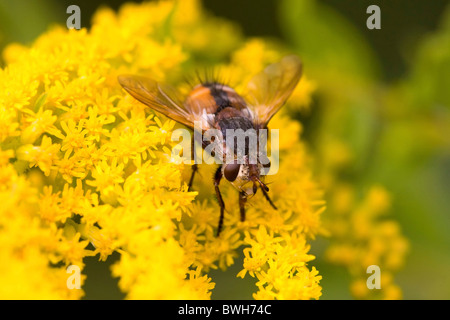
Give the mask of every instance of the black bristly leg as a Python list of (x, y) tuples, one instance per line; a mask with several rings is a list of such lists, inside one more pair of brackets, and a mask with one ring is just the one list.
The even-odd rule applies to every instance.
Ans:
[(197, 164), (193, 164), (192, 167), (192, 171), (190, 179), (188, 185), (188, 191), (191, 191), (191, 188), (192, 186), (195, 173), (198, 171), (198, 166)]
[(270, 204), (276, 211), (277, 209), (277, 208), (272, 201), (269, 196), (267, 192), (264, 188), (261, 188), (261, 189), (263, 193), (263, 194)]
[(218, 237), (221, 231), (223, 224), (225, 205), (222, 196), (219, 189), (219, 185), (222, 177), (222, 166), (218, 166), (220, 167), (216, 170), (214, 177), (214, 182), (215, 190), (218, 202), (219, 202), (220, 210), (220, 215), (218, 227), (216, 236)]
[[(191, 191), (191, 188), (192, 186), (195, 173), (198, 171), (198, 165), (195, 163), (192, 166), (192, 171), (190, 179), (188, 185), (188, 191)], [(192, 135), (191, 144), (191, 160), (193, 160), (195, 161), (195, 148), (194, 139), (194, 135)]]
[(242, 222), (245, 221), (245, 205), (247, 201), (247, 197), (245, 193), (243, 192), (239, 192), (239, 200), (240, 214), (240, 218)]

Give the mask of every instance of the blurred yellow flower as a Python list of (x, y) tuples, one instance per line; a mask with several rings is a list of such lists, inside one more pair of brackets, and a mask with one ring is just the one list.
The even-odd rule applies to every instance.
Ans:
[[(360, 299), (378, 298), (387, 299), (401, 299), (402, 295), (401, 289), (393, 282), (393, 274), (402, 267), (409, 248), (409, 242), (401, 233), (398, 221), (388, 220), (385, 216), (390, 209), (390, 196), (382, 186), (373, 186), (362, 200), (358, 201), (354, 194), (356, 190), (349, 186), (343, 186), (334, 193), (334, 198), (330, 204), (332, 207), (335, 200), (338, 210), (332, 214), (326, 224), (335, 239), (328, 248), (325, 257), (335, 264), (345, 266), (349, 271), (352, 277), (352, 282), (350, 288), (353, 295)], [(366, 284), (367, 276), (367, 266), (378, 265), (381, 271), (381, 290), (369, 290)]]

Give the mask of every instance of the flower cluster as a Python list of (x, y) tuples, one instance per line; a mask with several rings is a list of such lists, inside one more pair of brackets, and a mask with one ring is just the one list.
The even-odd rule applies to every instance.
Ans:
[[(91, 253), (85, 249), (89, 241), (79, 239), (80, 235), (75, 233), (70, 226), (58, 226), (48, 221), (47, 214), (52, 212), (60, 203), (58, 195), (48, 197), (40, 195), (35, 185), (35, 181), (41, 178), (32, 171), (27, 177), (18, 174), (16, 168), (9, 161), (15, 157), (12, 149), (5, 151), (0, 151), (0, 199), (2, 203), (0, 210), (0, 234), (1, 246), (0, 255), (3, 262), (0, 267), (2, 284), (0, 294), (1, 298), (16, 299), (29, 299), (33, 298), (48, 299), (79, 299), (83, 293), (79, 290), (68, 290), (66, 283), (68, 276), (65, 269), (56, 267), (60, 264), (76, 264), (83, 267), (83, 258)], [(85, 275), (79, 280), (84, 281)]]
[[(389, 194), (381, 186), (373, 186), (367, 193), (362, 200), (358, 200), (353, 187), (347, 185), (340, 188), (333, 195), (330, 205), (335, 209), (330, 217), (329, 228), (335, 239), (326, 252), (326, 258), (335, 264), (345, 266), (349, 271), (352, 277), (352, 282), (350, 288), (352, 293), (356, 298), (363, 299), (375, 298), (384, 299), (401, 299), (402, 291), (394, 281), (393, 276), (404, 264), (405, 256), (409, 248), (409, 242), (401, 233), (399, 223), (385, 217), (391, 207)], [(382, 273), (380, 286), (384, 290), (369, 290), (366, 283), (368, 277), (367, 267), (373, 265), (380, 266)]]
[(57, 26), (38, 38), (31, 47), (11, 43), (2, 54), (7, 65), (0, 72), (0, 198), (3, 202), (0, 213), (0, 252), (2, 263), (0, 298), (81, 298), (84, 291), (68, 289), (66, 267), (75, 264), (83, 270), (85, 257), (96, 255), (101, 263), (116, 251), (121, 259), (112, 266), (112, 276), (119, 278), (119, 286), (129, 299), (209, 299), (214, 285), (207, 273), (212, 268), (225, 269), (235, 262), (240, 250), (244, 250), (245, 259), (239, 276), (249, 275), (258, 278), (256, 298), (295, 299), (318, 299), (321, 294), (318, 271), (308, 263), (315, 258), (310, 254), (308, 241), (322, 231), (320, 217), (324, 207), (322, 195), (309, 170), (311, 159), (299, 138), (302, 128), (300, 123), (290, 117), (289, 112), (295, 108), (307, 108), (315, 84), (304, 77), (295, 91), (289, 107), (273, 119), (271, 126), (280, 129), (281, 167), (270, 188), (278, 210), (269, 207), (260, 193), (252, 199), (245, 222), (238, 221), (237, 193), (229, 185), (222, 188), (227, 207), (224, 230), (219, 238), (214, 233), (220, 211), (211, 191), (210, 166), (202, 166), (193, 192), (188, 192), (185, 180), (190, 168), (170, 156), (171, 135), (176, 123), (150, 110), (126, 94), (117, 82), (117, 75), (125, 73), (148, 75), (160, 81), (168, 81), (169, 74), (186, 73), (203, 66), (198, 61), (210, 61), (227, 76), (238, 78), (237, 89), (252, 75), (283, 56), (283, 50), (260, 39), (244, 40), (234, 25), (204, 13), (197, 0), (125, 4), (118, 13), (103, 8), (94, 15), (92, 29), (72, 30)]

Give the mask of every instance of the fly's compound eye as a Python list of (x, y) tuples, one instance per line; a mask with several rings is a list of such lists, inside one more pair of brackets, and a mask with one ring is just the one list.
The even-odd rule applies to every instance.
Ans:
[(224, 174), (226, 179), (231, 182), (235, 181), (239, 173), (240, 169), (240, 164), (236, 164), (232, 163), (233, 164), (227, 164), (224, 169)]

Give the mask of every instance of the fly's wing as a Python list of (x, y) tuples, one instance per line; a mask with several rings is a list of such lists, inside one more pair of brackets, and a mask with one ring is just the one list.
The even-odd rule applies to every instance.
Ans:
[(196, 115), (193, 111), (186, 108), (181, 100), (179, 95), (173, 88), (165, 87), (152, 79), (144, 77), (131, 75), (119, 75), (118, 80), (122, 87), (131, 95), (139, 101), (156, 111), (161, 113), (170, 118), (193, 129), (194, 127), (194, 121), (198, 120), (199, 115)]
[(254, 76), (247, 85), (246, 99), (248, 104), (254, 115), (254, 120), (260, 127), (264, 128), (277, 111), (282, 107), (290, 96), (300, 80), (302, 72), (302, 64), (300, 60), (297, 56), (292, 55), (284, 57), (280, 62), (268, 66), (260, 73)]

